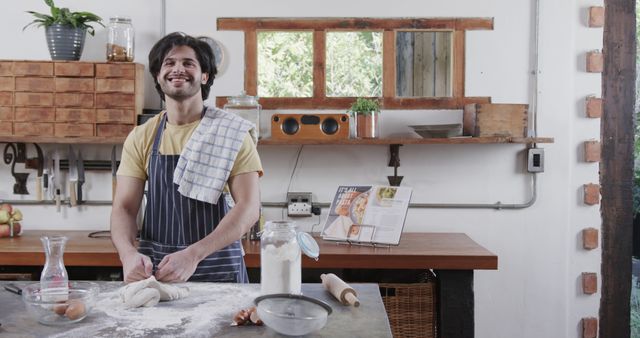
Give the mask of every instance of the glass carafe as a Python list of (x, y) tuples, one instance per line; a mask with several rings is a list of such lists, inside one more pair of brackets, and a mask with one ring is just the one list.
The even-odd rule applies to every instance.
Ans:
[(296, 237), (295, 223), (286, 221), (268, 221), (265, 226), (265, 229), (261, 236), (261, 294), (265, 295), (278, 293), (301, 294), (301, 250)]
[(40, 280), (41, 292), (43, 300), (54, 301), (66, 300), (68, 295), (68, 274), (64, 265), (63, 256), (66, 243), (68, 239), (64, 236), (44, 236), (40, 238), (43, 245), (46, 258), (45, 264), (41, 274)]

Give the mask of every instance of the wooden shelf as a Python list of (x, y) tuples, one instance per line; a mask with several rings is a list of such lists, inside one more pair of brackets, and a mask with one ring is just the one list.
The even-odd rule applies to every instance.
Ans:
[(467, 137), (445, 138), (424, 138), (402, 137), (396, 138), (362, 139), (330, 140), (286, 140), (264, 139), (259, 141), (258, 145), (382, 145), (405, 144), (507, 144), (505, 143), (518, 144), (547, 143), (553, 143), (554, 139), (550, 137), (526, 138), (498, 137)]
[(0, 143), (28, 143), (51, 144), (107, 144), (111, 145), (116, 144), (123, 144), (126, 138), (127, 137), (61, 137), (49, 136), (45, 137), (37, 136), (0, 136)]

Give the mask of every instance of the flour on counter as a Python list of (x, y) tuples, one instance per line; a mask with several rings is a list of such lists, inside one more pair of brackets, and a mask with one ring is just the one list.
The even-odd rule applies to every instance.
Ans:
[(230, 325), (234, 314), (240, 309), (252, 306), (253, 300), (260, 294), (258, 289), (239, 286), (234, 284), (214, 283), (186, 283), (190, 291), (190, 296), (167, 303), (160, 303), (154, 307), (145, 307), (129, 309), (122, 303), (118, 290), (101, 293), (95, 305), (88, 317), (77, 327), (58, 335), (58, 337), (140, 337), (157, 336), (188, 337), (213, 336), (221, 327)]

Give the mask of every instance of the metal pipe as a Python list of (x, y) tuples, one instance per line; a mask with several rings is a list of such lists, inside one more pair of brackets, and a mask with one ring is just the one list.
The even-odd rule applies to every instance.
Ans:
[[(499, 201), (494, 203), (485, 204), (479, 203), (480, 204), (468, 203), (410, 203), (408, 207), (414, 209), (431, 208), (443, 208), (466, 209), (494, 209), (498, 210), (505, 209), (524, 209), (533, 205), (537, 198), (537, 179), (536, 174), (530, 174), (531, 180), (531, 196), (527, 202), (514, 204), (505, 204)], [(262, 202), (262, 207), (273, 208), (286, 208), (288, 204), (285, 202)], [(314, 202), (313, 206), (324, 208), (329, 208), (331, 203), (322, 202)]]

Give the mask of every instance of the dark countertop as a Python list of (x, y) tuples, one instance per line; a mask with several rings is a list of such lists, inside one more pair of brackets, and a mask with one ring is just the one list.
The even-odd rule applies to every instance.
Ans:
[[(81, 322), (64, 326), (48, 326), (40, 324), (28, 314), (21, 297), (2, 288), (0, 292), (0, 337), (138, 337), (155, 336), (188, 337), (279, 337), (282, 336), (265, 326), (249, 326), (233, 327), (229, 325), (235, 313), (240, 309), (250, 306), (255, 296), (259, 294), (260, 284), (187, 283), (192, 293), (185, 299), (169, 302), (163, 302), (152, 308), (143, 308), (124, 310), (114, 307), (119, 304), (117, 290), (122, 286), (122, 282), (97, 282), (101, 289), (97, 302), (88, 317)], [(377, 284), (352, 284), (357, 293), (362, 305), (357, 308), (342, 305), (319, 284), (303, 284), (302, 290), (304, 294), (327, 302), (334, 309), (324, 328), (307, 336), (310, 337), (392, 337), (387, 317)], [(13, 282), (21, 287), (31, 282)], [(9, 282), (0, 282), (1, 287)]]

